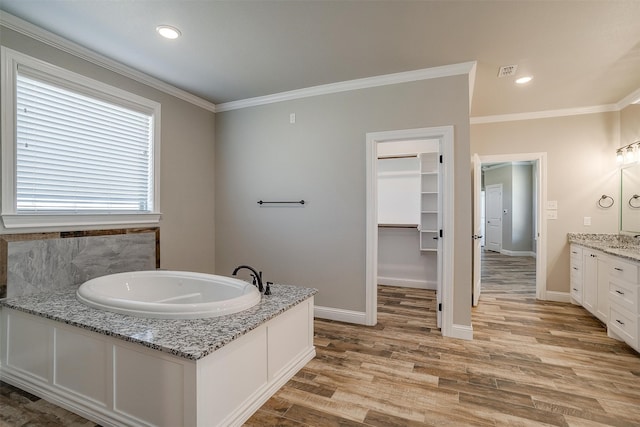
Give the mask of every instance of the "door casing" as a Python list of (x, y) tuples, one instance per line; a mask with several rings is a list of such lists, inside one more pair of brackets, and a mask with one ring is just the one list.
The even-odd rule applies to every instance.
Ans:
[[(536, 195), (536, 216), (535, 223), (537, 231), (536, 240), (536, 298), (540, 300), (547, 300), (546, 280), (547, 276), (547, 221), (544, 208), (547, 200), (547, 152), (539, 152), (537, 153), (521, 153), (490, 155), (479, 155), (480, 164), (489, 163), (520, 162), (530, 161), (535, 162), (535, 182), (537, 190)], [(477, 191), (474, 185), (474, 193)], [(477, 251), (474, 244), (474, 252)], [(473, 212), (475, 215), (480, 213)], [(473, 280), (475, 284), (475, 276)]]
[(444, 159), (441, 169), (442, 189), (442, 228), (444, 232), (442, 239), (442, 273), (439, 277), (442, 299), (442, 324), (441, 331), (443, 336), (471, 339), (472, 335), (471, 329), (460, 331), (453, 324), (453, 282), (454, 260), (453, 245), (455, 231), (453, 225), (454, 212), (453, 208), (454, 152), (454, 126), (437, 127), (399, 130), (366, 133), (366, 224), (365, 297), (366, 301), (365, 310), (365, 324), (370, 326), (377, 324), (377, 266), (378, 244), (377, 197), (377, 143), (407, 140), (428, 139), (438, 139), (441, 153)]

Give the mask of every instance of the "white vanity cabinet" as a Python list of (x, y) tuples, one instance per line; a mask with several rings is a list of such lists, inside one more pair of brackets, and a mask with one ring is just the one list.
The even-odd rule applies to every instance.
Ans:
[(602, 252), (587, 248), (583, 248), (583, 294), (582, 305), (602, 322), (606, 324), (608, 320), (609, 309), (608, 288), (608, 256)]
[(609, 335), (623, 340), (636, 350), (640, 351), (640, 342), (638, 325), (640, 321), (640, 275), (638, 263), (615, 258), (611, 258), (609, 273), (609, 285), (608, 289), (610, 304), (610, 313), (608, 325), (608, 331)]
[(583, 305), (583, 248), (577, 245), (573, 244), (570, 247), (570, 293), (573, 304)]
[(604, 253), (608, 249), (598, 250), (572, 243), (570, 247), (570, 294), (573, 303), (580, 304), (607, 326), (608, 335), (613, 338), (624, 341), (640, 353), (640, 261), (634, 261), (625, 257), (621, 257), (614, 253)]

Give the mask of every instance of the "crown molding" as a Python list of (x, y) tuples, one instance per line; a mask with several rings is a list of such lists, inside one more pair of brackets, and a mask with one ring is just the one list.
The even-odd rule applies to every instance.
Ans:
[(511, 114), (487, 116), (470, 117), (470, 124), (481, 124), (525, 120), (572, 116), (576, 115), (589, 114), (619, 111), (632, 104), (640, 104), (640, 88), (639, 88), (614, 104), (610, 104), (594, 106), (563, 109)]
[(475, 69), (476, 61), (468, 62), (398, 73), (377, 76), (315, 86), (263, 96), (217, 104), (216, 108), (217, 112), (227, 111), (298, 99), (348, 91), (382, 86), (451, 76), (469, 74)]
[(161, 91), (212, 112), (216, 112), (216, 105), (206, 100), (118, 62), (75, 43), (21, 19), (2, 10), (0, 16), (0, 25), (67, 53), (111, 71)]
[(539, 119), (571, 116), (598, 113), (620, 111), (616, 104), (609, 104), (605, 105), (572, 108), (531, 112), (499, 115), (471, 117), (470, 120), (470, 124), (481, 124), (514, 121)]
[(473, 96), (474, 92), (476, 75), (477, 66), (477, 62), (474, 62), (473, 65), (470, 70), (468, 75), (469, 81), (469, 114), (471, 114)]
[(629, 105), (634, 104), (640, 104), (640, 88), (621, 99), (616, 105), (619, 111), (623, 109)]

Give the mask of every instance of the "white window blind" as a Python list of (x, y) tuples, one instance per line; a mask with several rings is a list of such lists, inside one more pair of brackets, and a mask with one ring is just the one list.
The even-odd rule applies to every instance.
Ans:
[(16, 213), (146, 213), (153, 211), (153, 115), (136, 111), (64, 88), (19, 72), (16, 81)]

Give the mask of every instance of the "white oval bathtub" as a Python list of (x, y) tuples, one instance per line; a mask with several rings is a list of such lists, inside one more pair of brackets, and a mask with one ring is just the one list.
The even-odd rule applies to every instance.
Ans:
[(120, 273), (99, 277), (83, 283), (78, 289), (76, 295), (79, 301), (91, 307), (133, 316), (169, 319), (190, 319), (215, 317), (240, 312), (257, 304), (262, 297), (256, 286), (235, 278), (200, 273), (157, 270)]

